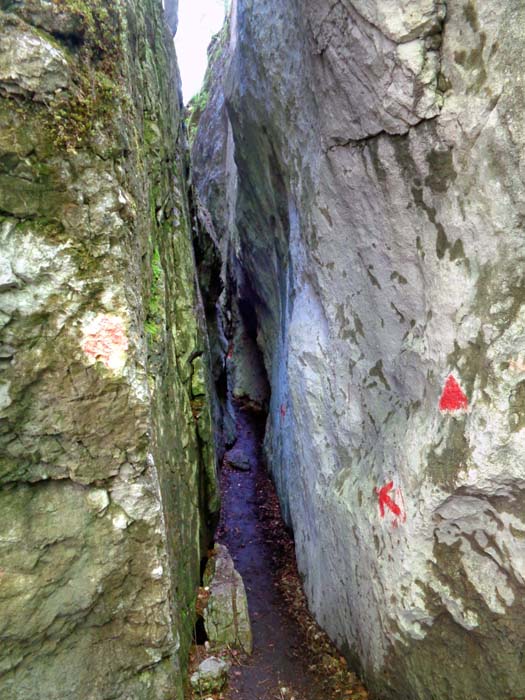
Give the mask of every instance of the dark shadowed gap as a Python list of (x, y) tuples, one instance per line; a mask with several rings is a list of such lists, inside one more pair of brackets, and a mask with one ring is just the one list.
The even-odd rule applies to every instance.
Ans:
[(194, 644), (199, 645), (204, 645), (208, 641), (208, 637), (205, 628), (204, 621), (203, 617), (199, 615), (194, 626), (193, 639)]

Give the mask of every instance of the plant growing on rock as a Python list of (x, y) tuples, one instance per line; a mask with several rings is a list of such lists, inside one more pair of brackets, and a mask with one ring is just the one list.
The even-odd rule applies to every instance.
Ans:
[(119, 83), (118, 67), (122, 58), (122, 8), (120, 0), (109, 4), (97, 0), (89, 3), (82, 0), (53, 0), (56, 12), (69, 13), (75, 17), (75, 34), (57, 37), (69, 47), (69, 58), (77, 66), (73, 73), (73, 84), (70, 90), (59, 94), (47, 108), (47, 118), (56, 145), (74, 151), (83, 146), (97, 123), (108, 119), (115, 112), (117, 101), (125, 105)]

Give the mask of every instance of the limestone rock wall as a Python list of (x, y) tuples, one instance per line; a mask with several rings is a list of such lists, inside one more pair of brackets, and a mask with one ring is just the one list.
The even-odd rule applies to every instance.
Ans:
[[(521, 651), (525, 638), (525, 524), (524, 317), (523, 200), (525, 8), (518, 0), (409, 1), (327, 0), (237, 0), (232, 11), (230, 48), (221, 80), (235, 149), (236, 171), (225, 175), (230, 208), (228, 260), (235, 286), (258, 320), (256, 334), (273, 392), (265, 448), (288, 520), (294, 527), (299, 562), (312, 610), (343, 650), (359, 663), (376, 697), (409, 700), (484, 700), (525, 696), (525, 663)], [(229, 142), (216, 111), (202, 117), (215, 122), (222, 143)]]
[[(230, 23), (228, 18), (221, 30), (212, 40), (208, 49), (208, 66), (200, 96), (202, 103), (199, 109), (193, 111), (188, 127), (199, 134), (193, 141), (191, 158), (193, 182), (213, 224), (213, 238), (205, 235), (197, 246), (206, 265), (199, 265), (199, 275), (203, 292), (212, 359), (213, 378), (217, 389), (214, 416), (215, 434), (219, 457), (223, 457), (226, 447), (234, 443), (236, 432), (236, 421), (230, 401), (233, 394), (234, 370), (231, 349), (233, 345), (233, 319), (232, 308), (235, 304), (235, 292), (228, 280), (228, 252), (234, 227), (236, 167), (233, 156), (234, 152), (233, 137), (227, 113), (223, 85), (224, 76), (229, 61)], [(210, 269), (214, 269), (214, 275), (208, 274)]]
[(0, 696), (6, 700), (110, 699), (169, 700), (182, 697), (183, 671), (193, 625), (193, 602), (200, 575), (200, 560), (219, 506), (215, 480), (215, 459), (208, 394), (209, 362), (203, 310), (196, 278), (191, 232), (197, 226), (187, 184), (188, 164), (181, 115), (177, 65), (160, 0), (52, 0), (0, 0)]

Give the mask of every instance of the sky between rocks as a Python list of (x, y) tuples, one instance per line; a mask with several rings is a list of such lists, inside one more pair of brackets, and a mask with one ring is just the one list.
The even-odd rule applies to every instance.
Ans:
[(225, 0), (179, 0), (179, 21), (175, 42), (181, 74), (184, 102), (187, 103), (199, 90), (202, 84), (207, 64), (207, 48), (212, 36), (220, 30), (224, 19), (226, 4)]

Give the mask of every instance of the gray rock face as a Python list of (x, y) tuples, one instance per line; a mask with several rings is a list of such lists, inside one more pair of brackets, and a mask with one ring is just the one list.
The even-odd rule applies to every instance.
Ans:
[(178, 25), (178, 0), (163, 0), (163, 3), (165, 11), (166, 20), (170, 30), (173, 36), (176, 34)]
[[(230, 48), (221, 77), (235, 148), (236, 172), (226, 172), (230, 272), (241, 292), (249, 286), (258, 324), (257, 341), (262, 351), (272, 391), (266, 450), (288, 521), (294, 528), (299, 564), (313, 612), (343, 650), (359, 663), (373, 691), (381, 698), (468, 700), (525, 696), (524, 540), (525, 522), (524, 439), (525, 336), (523, 243), (524, 121), (525, 95), (522, 82), (525, 10), (521, 1), (473, 0), (457, 4), (422, 0), (410, 2), (237, 0), (232, 10)], [(220, 114), (209, 116), (220, 129)]]
[(217, 543), (204, 573), (204, 585), (210, 589), (207, 605), (204, 611), (204, 624), (209, 641), (216, 644), (238, 647), (250, 655), (253, 643), (246, 592), (242, 578), (234, 567), (234, 563), (226, 547)]
[(58, 35), (69, 38), (83, 36), (86, 27), (84, 14), (89, 12), (89, 7), (85, 2), (68, 3), (64, 0), (17, 0), (0, 0), (0, 10), (10, 12), (13, 20), (15, 14), (30, 25), (44, 30), (54, 36)]
[(391, 3), (386, 11), (381, 8), (382, 2), (351, 2), (320, 3), (313, 0), (305, 3), (305, 13), (311, 27), (315, 53), (319, 58), (313, 65), (315, 79), (330, 96), (330, 107), (324, 111), (323, 132), (329, 145), (365, 138), (383, 131), (392, 134), (402, 134), (419, 122), (437, 115), (443, 99), (437, 85), (440, 62), (441, 23), (445, 13), (445, 3), (436, 1)]
[(3, 17), (0, 26), (0, 91), (4, 92), (29, 96), (41, 101), (59, 90), (67, 87), (69, 82), (68, 65), (65, 52), (56, 47), (52, 41), (47, 40), (30, 27)]
[(200, 664), (196, 672), (192, 674), (190, 681), (194, 690), (199, 693), (211, 693), (220, 691), (225, 685), (227, 681), (227, 676), (229, 669), (228, 663), (216, 657), (209, 657)]
[[(218, 271), (222, 286), (218, 293), (213, 293), (218, 284), (207, 286), (208, 274), (199, 265), (199, 277), (205, 300), (207, 324), (213, 363), (213, 374), (218, 390), (215, 403), (214, 419), (217, 449), (221, 458), (225, 449), (235, 441), (236, 433), (235, 420), (231, 406), (234, 379), (231, 365), (226, 360), (232, 338), (232, 315), (226, 309), (225, 299), (232, 296), (231, 288), (226, 289), (228, 247), (230, 242), (228, 231), (234, 212), (229, 208), (235, 199), (227, 194), (226, 187), (232, 187), (232, 176), (236, 171), (233, 155), (233, 140), (226, 111), (224, 93), (221, 80), (216, 78), (216, 73), (223, 74), (228, 55), (223, 51), (230, 41), (229, 24), (227, 20), (220, 33), (214, 37), (208, 49), (208, 59), (216, 69), (207, 71), (200, 95), (205, 102), (204, 115), (198, 120), (200, 139), (193, 143), (191, 160), (194, 183), (212, 218), (216, 239), (197, 242), (197, 249), (201, 248), (203, 252), (201, 256), (205, 261), (210, 258), (210, 251), (217, 255), (218, 263), (215, 267)], [(194, 129), (193, 120), (198, 118), (200, 109), (192, 114), (189, 127)]]
[(246, 325), (242, 321), (238, 313), (239, 322), (236, 326), (232, 342), (230, 362), (228, 364), (231, 386), (231, 394), (234, 399), (244, 399), (249, 401), (253, 407), (260, 410), (266, 408), (269, 397), (269, 387), (261, 354), (256, 341), (247, 331)]
[(4, 700), (136, 700), (171, 700), (182, 697), (183, 674), (194, 621), (193, 602), (200, 579), (200, 559), (208, 544), (208, 529), (219, 510), (208, 389), (209, 359), (192, 246), (184, 141), (172, 43), (163, 18), (160, 0), (144, 0), (122, 4), (20, 2), (1, 2), (0, 21), (0, 697)]

